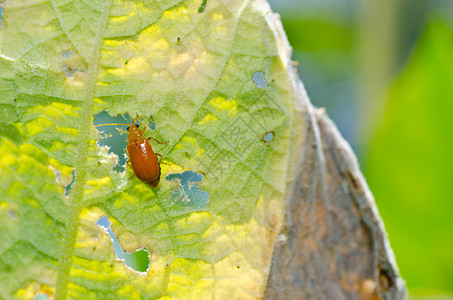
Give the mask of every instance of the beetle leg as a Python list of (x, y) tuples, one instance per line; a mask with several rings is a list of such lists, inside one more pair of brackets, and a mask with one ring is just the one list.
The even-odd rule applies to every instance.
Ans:
[(153, 137), (149, 137), (148, 140), (152, 139), (158, 143), (161, 144), (166, 144), (169, 142), (167, 141), (165, 142), (161, 142), (156, 139)]
[(158, 161), (160, 165), (162, 158), (163, 160), (163, 156), (161, 154), (157, 153), (155, 153), (155, 155), (160, 157), (160, 158)]

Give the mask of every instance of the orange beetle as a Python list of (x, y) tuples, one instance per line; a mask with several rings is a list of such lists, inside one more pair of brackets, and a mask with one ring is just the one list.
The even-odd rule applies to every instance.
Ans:
[[(147, 139), (143, 137), (145, 130), (140, 130), (139, 125), (134, 123), (138, 120), (141, 123), (139, 119), (143, 116), (137, 116), (136, 118), (127, 129), (128, 133), (128, 143), (126, 153), (129, 157), (128, 166), (132, 168), (138, 179), (154, 188), (158, 186), (160, 179), (161, 171), (159, 162), (156, 156), (162, 157), (162, 155), (154, 152), (148, 140), (152, 139), (161, 144), (165, 144), (169, 142), (159, 142), (156, 138), (150, 137)], [(124, 125), (126, 126), (130, 124), (109, 123), (111, 124), (101, 124), (94, 127), (110, 125)]]

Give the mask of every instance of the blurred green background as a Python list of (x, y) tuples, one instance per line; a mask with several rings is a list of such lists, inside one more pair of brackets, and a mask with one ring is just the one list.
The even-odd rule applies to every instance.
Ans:
[(293, 50), (293, 59), (299, 62), (298, 71), (310, 97), (315, 106), (327, 108), (327, 112), (353, 147), (372, 191), (387, 231), (401, 273), (406, 282), (412, 299), (431, 299), (438, 295), (453, 295), (453, 199), (452, 195), (453, 151), (453, 1), (419, 0), (270, 0), (273, 10), (279, 13)]

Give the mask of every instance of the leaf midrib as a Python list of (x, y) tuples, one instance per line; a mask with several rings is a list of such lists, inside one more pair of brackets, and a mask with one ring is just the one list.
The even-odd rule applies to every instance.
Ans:
[[(91, 54), (88, 58), (88, 68), (89, 70), (86, 83), (86, 90), (82, 107), (80, 122), (81, 122), (81, 128), (79, 148), (79, 152), (75, 166), (75, 181), (69, 199), (70, 202), (68, 211), (68, 215), (65, 233), (63, 234), (57, 279), (55, 299), (65, 299), (67, 294), (67, 287), (72, 261), (73, 252), (79, 226), (79, 216), (83, 207), (83, 191), (86, 174), (87, 155), (89, 146), (92, 110), (96, 81), (98, 74), (100, 51), (111, 5), (112, 0), (105, 0), (102, 7), (100, 17), (96, 29), (96, 33)], [(58, 16), (58, 9), (54, 2), (52, 1), (55, 10)]]

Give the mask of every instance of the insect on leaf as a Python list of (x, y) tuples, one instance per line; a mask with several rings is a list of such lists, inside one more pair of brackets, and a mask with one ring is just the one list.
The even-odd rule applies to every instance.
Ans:
[[(264, 292), (275, 240), (282, 226), (287, 188), (291, 181), (292, 145), (300, 143), (301, 118), (295, 112), (289, 72), (291, 68), (288, 54), (282, 45), (282, 36), (268, 5), (262, 0), (244, 0), (174, 1), (170, 0), (28, 1), (3, 2), (0, 32), (0, 244), (0, 292), (2, 298), (30, 299), (36, 295), (46, 294), (51, 298), (112, 298), (237, 299), (260, 298)], [(163, 145), (149, 140), (155, 152), (162, 154), (160, 184), (154, 189), (134, 177), (131, 169), (119, 173), (114, 170), (118, 157), (97, 144), (102, 134), (93, 126), (94, 116), (104, 111), (112, 115), (151, 116), (156, 130), (148, 129), (147, 134), (169, 142)], [(149, 268), (144, 272), (134, 271), (116, 256), (110, 235), (97, 223), (103, 216), (107, 217), (121, 249), (129, 253), (145, 248), (149, 253)]]

